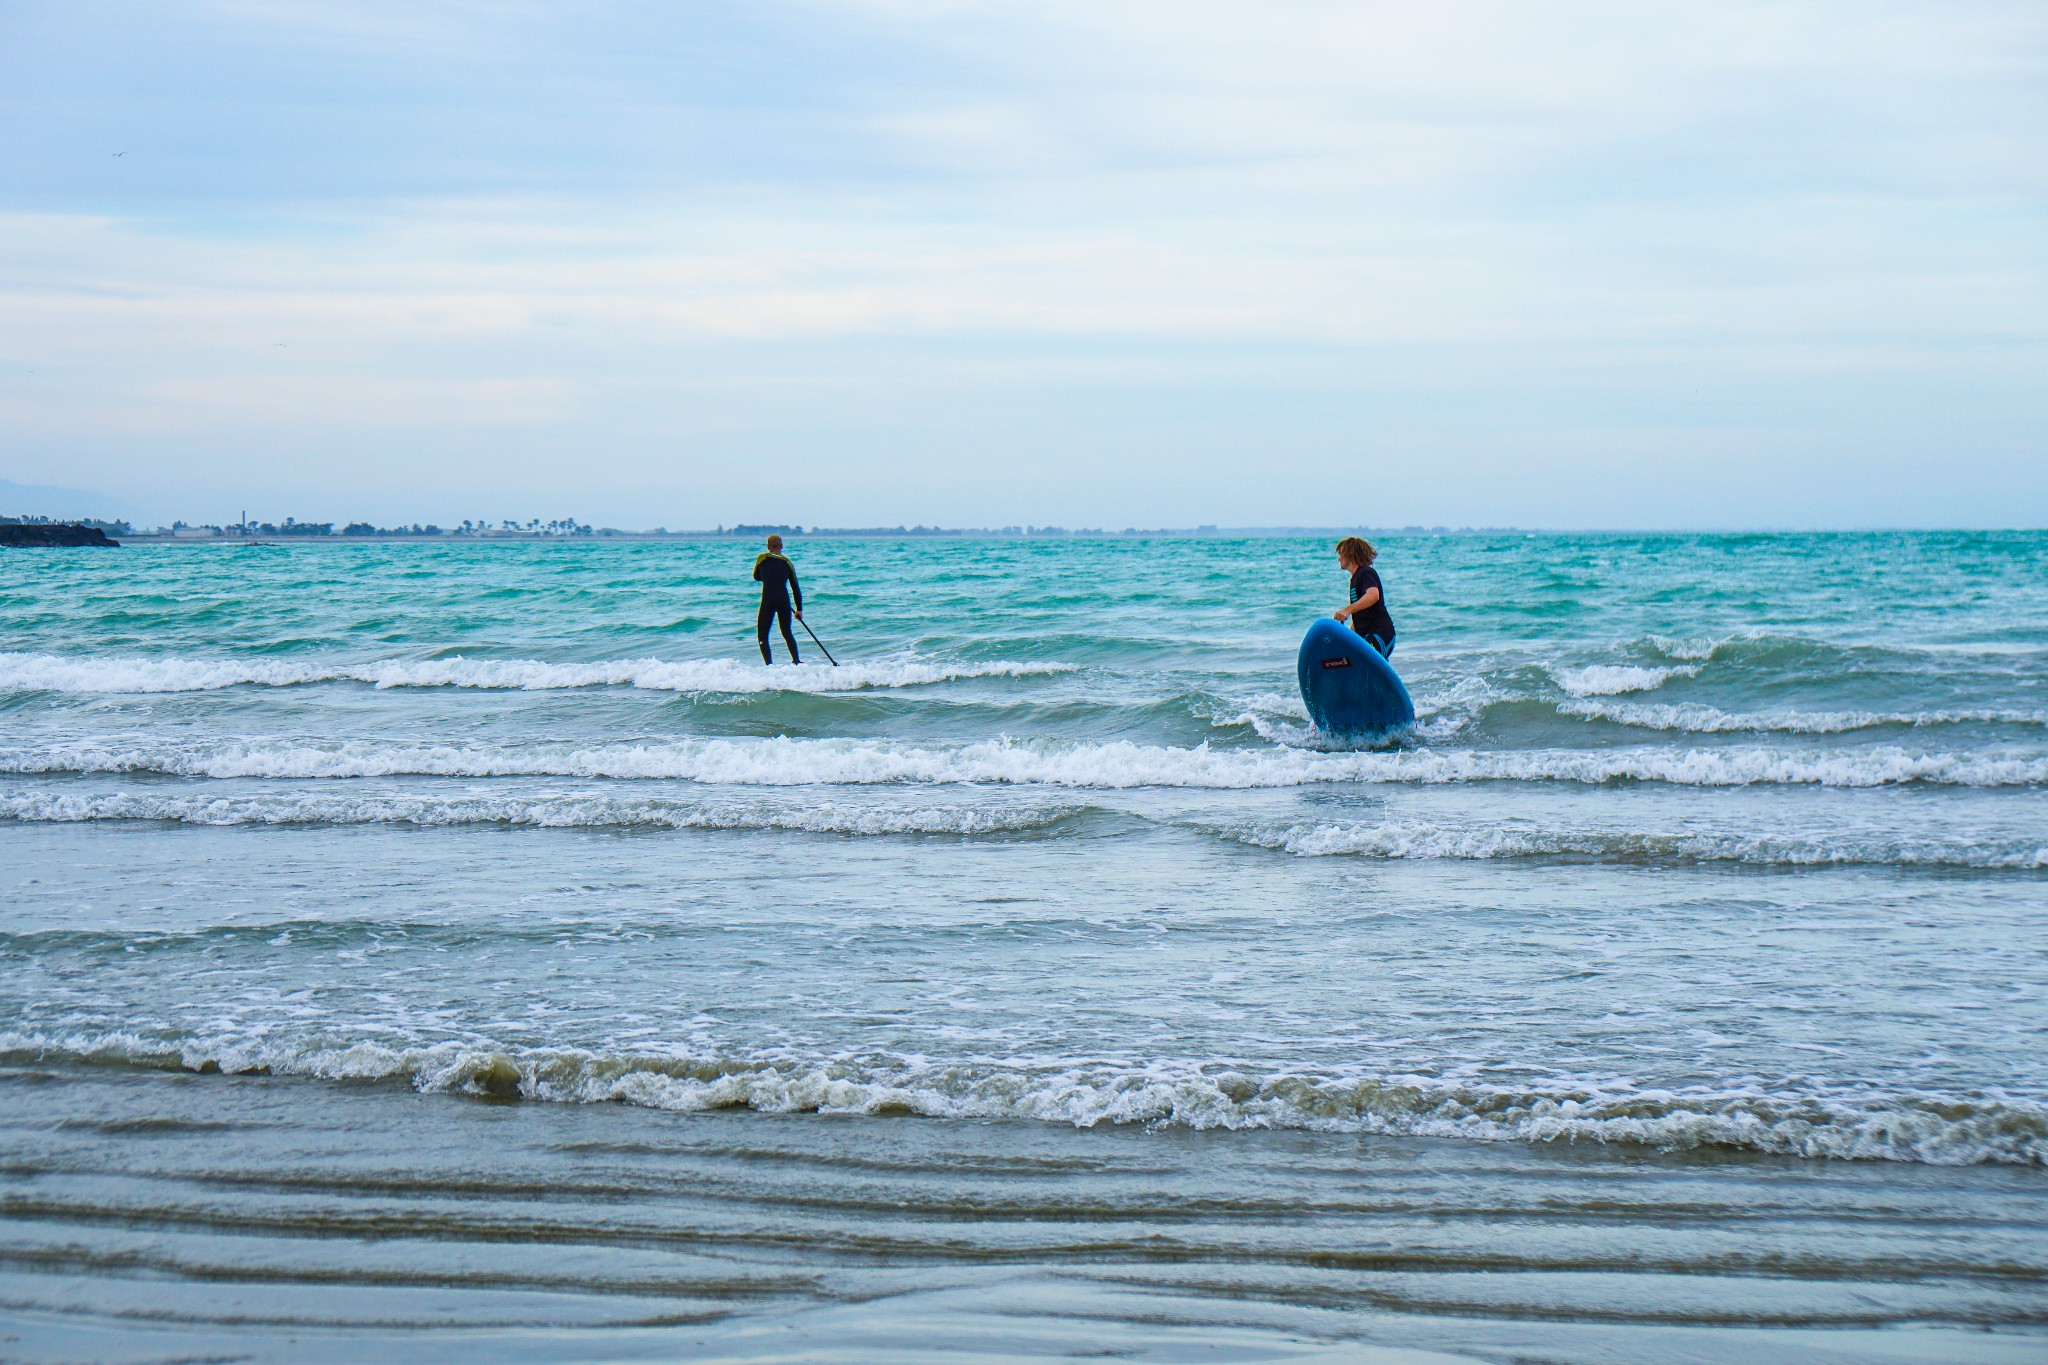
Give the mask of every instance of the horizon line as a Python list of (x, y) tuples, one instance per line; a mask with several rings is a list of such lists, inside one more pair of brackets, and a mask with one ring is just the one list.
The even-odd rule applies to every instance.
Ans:
[(386, 527), (358, 521), (346, 525), (362, 529), (337, 529), (332, 522), (173, 523), (146, 528), (124, 518), (0, 514), (0, 524), (91, 525), (118, 532), (132, 539), (172, 542), (245, 542), (260, 537), (278, 537), (301, 543), (433, 541), (750, 540), (773, 534), (802, 539), (1115, 539), (1155, 537), (1206, 539), (1357, 534), (1387, 536), (1530, 535), (1680, 536), (1707, 535), (2027, 534), (2048, 530), (2045, 526), (1874, 525), (1822, 527), (1790, 525), (1655, 526), (1369, 525), (1351, 523), (1126, 527), (1068, 527), (1059, 525), (806, 527), (800, 524), (752, 523), (718, 524), (711, 528), (601, 528), (563, 517), (548, 526), (444, 526), (417, 522)]

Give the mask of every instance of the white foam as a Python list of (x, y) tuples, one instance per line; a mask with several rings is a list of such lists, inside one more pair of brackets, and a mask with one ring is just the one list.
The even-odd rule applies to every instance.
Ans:
[(45, 654), (0, 653), (0, 691), (42, 690), (91, 694), (178, 693), (248, 686), (284, 687), (351, 681), (382, 689), (441, 687), (531, 691), (611, 686), (673, 692), (757, 693), (770, 691), (831, 692), (922, 686), (959, 679), (1040, 676), (1072, 671), (1071, 664), (1025, 661), (943, 662), (904, 657), (842, 664), (773, 667), (724, 659), (677, 661), (646, 659), (580, 663), (452, 658), (429, 660), (384, 659), (359, 663), (276, 659), (210, 660), (132, 656), (63, 657)]
[(1197, 826), (1235, 841), (1307, 857), (1350, 855), (1382, 859), (1471, 860), (1566, 857), (1624, 861), (1718, 862), (1795, 866), (1864, 865), (2011, 870), (2048, 870), (2048, 840), (1986, 843), (1850, 835), (1808, 838), (1740, 833), (1695, 834), (1546, 829), (1497, 825), (1480, 828), (1449, 826), (1413, 821), (1385, 821)]
[(1561, 689), (1575, 697), (1614, 695), (1657, 689), (1675, 677), (1695, 677), (1703, 670), (1699, 665), (1658, 667), (1597, 665), (1584, 668), (1553, 670), (1553, 676)]
[(1748, 636), (1701, 637), (1691, 638), (1650, 635), (1646, 641), (1650, 646), (1667, 657), (1688, 662), (1710, 660), (1722, 646), (1741, 639), (1762, 638), (1754, 635)]
[[(209, 796), (143, 792), (91, 793), (41, 791), (0, 796), (0, 819), (32, 823), (156, 821), (215, 826), (309, 824), (507, 825), (556, 828), (609, 827), (726, 830), (783, 830), (856, 835), (946, 834), (979, 835), (1045, 830), (1090, 809), (1078, 804), (885, 806), (852, 802), (703, 802), (564, 795), (521, 797), (277, 793)], [(1716, 862), (1788, 866), (1870, 865), (2012, 870), (2048, 870), (2048, 840), (1976, 842), (1855, 835), (1800, 837), (1743, 833), (1648, 833), (1504, 826), (1465, 827), (1420, 821), (1217, 823), (1195, 821), (1189, 826), (1241, 843), (1307, 857), (1349, 855), (1394, 860), (1477, 860), (1566, 857), (1629, 861)]]
[(1044, 829), (1086, 809), (1077, 805), (890, 807), (831, 802), (784, 805), (619, 800), (602, 797), (366, 797), (308, 794), (207, 797), (130, 793), (87, 794), (38, 792), (0, 797), (0, 819), (55, 823), (137, 820), (220, 826), (298, 824), (405, 824), (425, 826), (492, 824), (544, 827), (642, 827), (727, 830), (784, 830), (857, 835), (940, 834), (986, 834)]
[(454, 745), (280, 740), (170, 743), (108, 741), (0, 750), (0, 773), (160, 773), (209, 778), (487, 777), (506, 776), (673, 780), (703, 783), (775, 786), (947, 783), (1046, 785), (1079, 788), (1263, 788), (1335, 783), (1441, 784), (1492, 781), (1555, 781), (1588, 784), (1635, 781), (1706, 787), (1788, 784), (1862, 788), (1911, 783), (1980, 787), (2048, 785), (2048, 757), (1911, 751), (1895, 746), (1799, 751), (1754, 747), (1496, 751), (1413, 749), (1355, 752), (1279, 747), (1180, 747), (1045, 740), (923, 744), (873, 739), (797, 739), (782, 737), (607, 744)]
[(569, 1103), (625, 1102), (682, 1112), (740, 1107), (762, 1111), (1041, 1120), (1075, 1125), (1146, 1124), (1205, 1129), (1309, 1129), (1491, 1141), (1580, 1141), (1671, 1149), (1730, 1148), (1813, 1158), (1876, 1159), (1950, 1165), (1985, 1163), (2048, 1165), (2048, 1106), (2019, 1097), (1837, 1089), (1775, 1094), (1752, 1089), (1662, 1089), (1615, 1084), (1482, 1084), (1431, 1076), (1281, 1071), (1261, 1074), (1192, 1062), (1138, 1064), (914, 1058), (884, 1054), (806, 1058), (780, 1050), (765, 1053), (510, 1047), (448, 1043), (409, 1046), (365, 1041), (294, 1042), (273, 1037), (149, 1038), (126, 1032), (71, 1034), (0, 1032), (0, 1060), (271, 1073), (350, 1081), (403, 1079), (419, 1089)]
[(1296, 747), (1317, 745), (1319, 736), (1309, 719), (1305, 705), (1297, 698), (1285, 698), (1273, 693), (1246, 700), (1244, 709), (1233, 712), (1220, 710), (1210, 716), (1213, 724), (1222, 729), (1248, 727), (1260, 738), (1277, 745)]
[(1917, 728), (1965, 724), (2048, 725), (2048, 715), (2038, 711), (1997, 709), (1896, 712), (1850, 711), (1731, 713), (1698, 703), (1662, 704), (1569, 700), (1557, 703), (1559, 713), (1641, 728), (1692, 733), (1760, 733), (1833, 734), (1873, 728)]
[(1267, 741), (1283, 744), (1306, 743), (1312, 735), (1307, 708), (1297, 694), (1265, 692), (1229, 701), (1224, 701), (1202, 713), (1217, 728), (1248, 727)]
[(1244, 705), (1252, 710), (1267, 714), (1274, 714), (1289, 719), (1306, 722), (1310, 718), (1306, 706), (1298, 693), (1264, 692), (1244, 698)]

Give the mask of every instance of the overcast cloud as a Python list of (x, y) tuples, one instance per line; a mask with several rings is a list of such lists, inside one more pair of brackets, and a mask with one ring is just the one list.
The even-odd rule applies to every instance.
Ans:
[(9, 3), (0, 14), (0, 479), (98, 489), (163, 518), (563, 516), (634, 526), (774, 520), (826, 523), (1746, 525), (2044, 524), (2048, 492), (2048, 9), (2029, 3), (1391, 4), (755, 0), (745, 4)]

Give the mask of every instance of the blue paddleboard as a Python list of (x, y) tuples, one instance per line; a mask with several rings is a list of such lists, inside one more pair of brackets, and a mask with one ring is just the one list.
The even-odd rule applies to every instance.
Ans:
[(1389, 662), (1347, 626), (1327, 617), (1312, 623), (1303, 639), (1298, 658), (1298, 678), (1303, 699), (1316, 728), (1337, 736), (1377, 735), (1412, 723), (1416, 717), (1411, 697)]

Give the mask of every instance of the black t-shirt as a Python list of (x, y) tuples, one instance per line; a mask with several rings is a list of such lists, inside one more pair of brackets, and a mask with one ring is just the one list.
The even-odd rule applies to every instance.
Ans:
[(1386, 594), (1376, 570), (1370, 567), (1362, 567), (1353, 571), (1350, 582), (1350, 602), (1356, 602), (1372, 588), (1380, 588), (1380, 597), (1372, 606), (1358, 610), (1349, 619), (1355, 631), (1361, 635), (1377, 635), (1390, 643), (1395, 637), (1395, 628), (1386, 604)]

